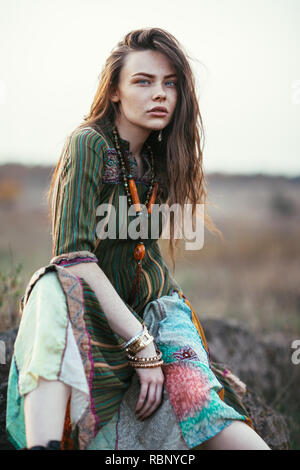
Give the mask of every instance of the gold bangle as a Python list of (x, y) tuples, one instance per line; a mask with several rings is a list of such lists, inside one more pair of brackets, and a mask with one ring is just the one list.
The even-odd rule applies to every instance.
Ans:
[(136, 368), (152, 368), (161, 366), (164, 363), (162, 359), (161, 361), (146, 364), (135, 362), (129, 362), (130, 366)]

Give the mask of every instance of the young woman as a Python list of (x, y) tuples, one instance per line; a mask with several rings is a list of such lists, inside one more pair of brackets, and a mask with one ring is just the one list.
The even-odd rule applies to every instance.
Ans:
[[(10, 371), (7, 412), (7, 432), (16, 448), (128, 449), (269, 449), (256, 433), (239, 396), (239, 392), (211, 362), (205, 336), (194, 310), (167, 268), (158, 246), (163, 224), (159, 221), (159, 237), (128, 237), (130, 223), (143, 215), (151, 221), (153, 204), (193, 204), (193, 215), (197, 204), (206, 204), (206, 193), (200, 142), (202, 123), (197, 101), (193, 75), (185, 53), (175, 38), (163, 29), (151, 28), (129, 32), (107, 59), (90, 112), (83, 123), (69, 136), (53, 175), (49, 195), (51, 203), (53, 250), (51, 262), (33, 274), (20, 305), (22, 316)], [(171, 223), (170, 252), (174, 263), (174, 218)], [(210, 230), (217, 231), (205, 209), (205, 223)]]

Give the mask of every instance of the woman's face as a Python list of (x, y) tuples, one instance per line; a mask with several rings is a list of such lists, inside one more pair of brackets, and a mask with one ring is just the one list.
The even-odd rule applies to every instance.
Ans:
[[(149, 50), (143, 51), (135, 51), (128, 54), (120, 73), (118, 88), (111, 98), (115, 102), (119, 102), (119, 107), (121, 114), (121, 120), (133, 125), (149, 130), (160, 130), (167, 126), (171, 120), (176, 106), (177, 98), (177, 81), (176, 72), (173, 66), (165, 55), (157, 51)], [(151, 110), (157, 106), (166, 108), (166, 112), (151, 112)]]

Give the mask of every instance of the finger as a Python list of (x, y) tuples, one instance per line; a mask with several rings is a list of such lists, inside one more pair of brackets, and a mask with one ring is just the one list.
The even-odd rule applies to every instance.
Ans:
[(136, 412), (140, 411), (140, 410), (144, 404), (145, 401), (147, 397), (148, 388), (148, 384), (146, 383), (142, 383), (141, 385), (140, 392), (138, 400), (136, 407)]
[(150, 384), (149, 388), (148, 389), (147, 399), (144, 405), (141, 409), (139, 413), (138, 413), (140, 418), (143, 418), (146, 412), (153, 406), (156, 401), (156, 384)]
[(151, 408), (145, 413), (144, 413), (143, 417), (145, 418), (149, 416), (157, 409), (161, 402), (162, 398), (162, 394), (163, 386), (161, 385), (157, 385), (156, 388), (156, 397), (155, 402)]

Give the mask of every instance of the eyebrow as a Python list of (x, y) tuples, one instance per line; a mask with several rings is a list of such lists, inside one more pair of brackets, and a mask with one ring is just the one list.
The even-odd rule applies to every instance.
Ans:
[[(146, 76), (152, 78), (153, 78), (156, 76), (151, 74), (140, 72), (138, 73), (136, 73), (132, 75), (133, 77), (137, 75), (141, 75)], [(177, 74), (168, 74), (170, 75), (167, 75), (163, 78), (177, 77)]]

